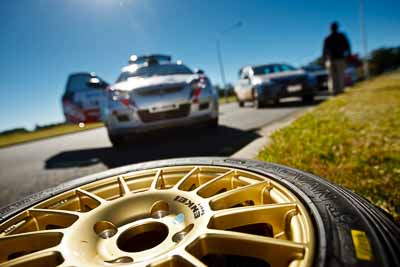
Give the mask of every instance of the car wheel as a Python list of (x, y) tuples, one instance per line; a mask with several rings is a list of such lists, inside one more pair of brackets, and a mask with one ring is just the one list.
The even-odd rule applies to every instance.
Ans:
[(214, 118), (208, 121), (207, 123), (207, 127), (210, 128), (217, 128), (218, 126), (219, 120), (217, 116), (216, 118)]
[(0, 266), (108, 266), (137, 263), (141, 266), (340, 266), (400, 266), (400, 228), (384, 212), (350, 191), (312, 174), (280, 165), (251, 160), (224, 158), (186, 158), (150, 162), (122, 167), (70, 181), (33, 195), (0, 209)]
[(118, 148), (119, 149), (125, 147), (127, 144), (127, 142), (124, 136), (117, 135), (113, 135), (109, 134), (109, 139), (112, 144), (114, 148)]
[(274, 106), (278, 106), (280, 102), (280, 98), (278, 97), (276, 97), (272, 99), (268, 102), (269, 105)]
[(244, 101), (238, 101), (239, 108), (240, 107), (244, 107)]
[(303, 102), (308, 103), (313, 103), (314, 99), (314, 95), (312, 94), (310, 95), (306, 95), (302, 96), (302, 98)]
[(261, 100), (259, 95), (258, 94), (257, 90), (254, 90), (253, 93), (253, 104), (256, 109), (262, 108), (266, 106), (265, 105), (264, 101)]

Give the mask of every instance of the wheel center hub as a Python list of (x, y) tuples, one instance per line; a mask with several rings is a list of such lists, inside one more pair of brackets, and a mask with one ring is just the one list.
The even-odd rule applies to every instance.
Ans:
[(165, 224), (157, 222), (150, 222), (132, 227), (126, 230), (118, 237), (117, 241), (117, 245), (120, 250), (127, 252), (138, 252), (150, 249), (160, 244), (167, 238), (168, 234), (168, 228)]
[[(207, 226), (207, 212), (210, 208), (203, 198), (183, 193), (169, 192), (152, 193), (148, 192), (140, 193), (114, 200), (112, 205), (102, 205), (97, 209), (92, 211), (83, 225), (76, 224), (73, 229), (76, 234), (71, 236), (79, 236), (81, 240), (90, 240), (90, 242), (80, 242), (76, 254), (80, 255), (96, 251), (93, 255), (97, 260), (108, 263), (132, 262), (136, 263), (146, 261), (161, 255), (171, 253), (183, 243), (189, 242), (198, 235), (193, 232), (204, 230)], [(87, 225), (93, 226), (90, 230)], [(77, 243), (77, 239), (71, 242)]]

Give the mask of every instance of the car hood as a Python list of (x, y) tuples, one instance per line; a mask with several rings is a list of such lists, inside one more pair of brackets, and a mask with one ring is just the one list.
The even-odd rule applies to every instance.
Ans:
[(297, 69), (299, 70), (288, 71), (276, 73), (273, 73), (265, 75), (257, 75), (253, 77), (253, 83), (255, 84), (259, 84), (268, 83), (274, 80), (283, 80), (291, 78), (295, 78), (305, 76), (308, 74), (303, 70), (301, 69)]
[(111, 88), (113, 90), (129, 91), (141, 88), (149, 87), (157, 87), (162, 86), (162, 87), (171, 85), (175, 85), (179, 84), (181, 85), (190, 83), (194, 80), (200, 77), (196, 74), (181, 74), (177, 75), (170, 75), (160, 76), (146, 77), (148, 78), (142, 77), (134, 77), (130, 78), (126, 81), (114, 84)]
[(328, 74), (327, 70), (319, 70), (315, 71), (308, 72), (308, 74), (309, 74), (317, 76), (326, 75)]

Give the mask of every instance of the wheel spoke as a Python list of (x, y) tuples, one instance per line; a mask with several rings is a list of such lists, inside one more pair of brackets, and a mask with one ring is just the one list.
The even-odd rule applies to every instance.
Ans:
[(154, 178), (150, 187), (150, 189), (165, 189), (165, 182), (163, 176), (163, 170), (161, 169), (159, 169), (156, 174)]
[(79, 218), (80, 214), (79, 212), (70, 211), (64, 210), (42, 209), (37, 208), (33, 208), (28, 210), (5, 223), (0, 231), (0, 238), (16, 234), (34, 232), (43, 230), (58, 229), (69, 227), (71, 225)]
[(229, 208), (242, 203), (250, 201), (254, 205), (259, 205), (265, 203), (270, 203), (271, 201), (269, 195), (269, 191), (272, 187), (269, 181), (265, 181), (257, 183), (248, 185), (248, 186), (239, 187), (234, 189), (217, 195), (211, 198), (210, 204), (212, 209), (216, 210)]
[(302, 259), (306, 248), (304, 244), (286, 240), (275, 239), (268, 237), (262, 237), (254, 235), (220, 230), (210, 230), (194, 242), (186, 249), (197, 258), (201, 258), (207, 255), (233, 255), (258, 258), (264, 260), (274, 267), (287, 266), (292, 261), (296, 259)]
[(64, 210), (60, 210), (48, 208), (38, 208), (34, 207), (29, 210), (29, 213), (34, 214), (41, 214), (45, 213), (52, 214), (56, 214), (60, 216), (66, 216), (77, 217), (82, 216), (82, 213), (78, 212), (79, 211)]
[(61, 210), (41, 209), (34, 208), (29, 211), (30, 215), (35, 218), (38, 230), (46, 230), (53, 229), (66, 228), (72, 225), (78, 219), (80, 214), (77, 212)]
[(198, 175), (199, 171), (200, 171), (199, 167), (194, 167), (173, 187), (180, 189), (180, 190), (189, 191), (193, 184), (199, 184)]
[(230, 229), (247, 225), (262, 224), (267, 224), (271, 226), (273, 235), (277, 234), (283, 231), (290, 231), (289, 226), (291, 215), (296, 212), (298, 206), (294, 203), (287, 203), (283, 204), (270, 204), (257, 206), (241, 207), (217, 211), (210, 221), (209, 227), (217, 229)]
[(203, 263), (197, 258), (193, 255), (189, 253), (186, 250), (179, 255), (187, 262), (187, 266), (198, 267), (205, 267), (207, 266)]
[(197, 188), (195, 190), (199, 195), (207, 198), (212, 196), (218, 193), (223, 189), (227, 190), (227, 188), (231, 188), (232, 186), (232, 180), (234, 177), (236, 173), (234, 170), (230, 170), (225, 173), (220, 175), (201, 185)]
[(63, 235), (61, 232), (50, 230), (41, 231), (26, 233), (7, 236), (0, 238), (0, 263), (7, 261), (20, 256), (31, 254), (35, 252), (44, 250), (58, 245), (61, 241)]
[(119, 189), (120, 191), (120, 196), (124, 196), (128, 194), (129, 192), (130, 194), (130, 189), (129, 189), (128, 185), (123, 176), (119, 175), (121, 176), (118, 176)]
[(97, 195), (90, 192), (86, 190), (81, 189), (77, 188), (76, 191), (77, 195), (80, 197), (82, 203), (83, 202), (85, 201), (82, 201), (85, 198), (87, 198), (91, 200), (91, 202), (95, 202), (98, 204), (96, 205), (101, 205), (101, 204), (106, 202), (106, 200), (102, 198)]
[(59, 267), (63, 265), (63, 258), (60, 252), (56, 251), (53, 249), (47, 249), (49, 250), (44, 250), (36, 252), (13, 259), (6, 262), (0, 263), (0, 267), (24, 267), (22, 266), (37, 267), (48, 266), (50, 267), (55, 266)]

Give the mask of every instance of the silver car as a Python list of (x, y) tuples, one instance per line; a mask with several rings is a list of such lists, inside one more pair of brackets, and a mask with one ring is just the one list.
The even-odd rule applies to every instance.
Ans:
[(307, 72), (301, 69), (297, 69), (289, 65), (278, 63), (276, 64), (272, 64), (253, 66), (246, 66), (239, 71), (239, 79), (234, 88), (239, 104), (239, 106), (243, 106), (245, 101), (253, 101), (256, 108), (262, 107), (269, 103), (274, 104), (279, 103), (280, 98), (292, 96), (301, 96), (305, 102), (312, 102), (316, 91), (317, 82), (315, 77), (307, 74)]
[(148, 61), (142, 64), (132, 64), (123, 68), (120, 76), (115, 84), (109, 87), (109, 99), (105, 110), (104, 119), (108, 132), (110, 140), (115, 147), (120, 146), (124, 144), (128, 135), (166, 128), (197, 124), (206, 124), (211, 127), (216, 127), (218, 123), (218, 96), (217, 91), (203, 71), (194, 72), (186, 66), (180, 63), (160, 62), (152, 56)]

